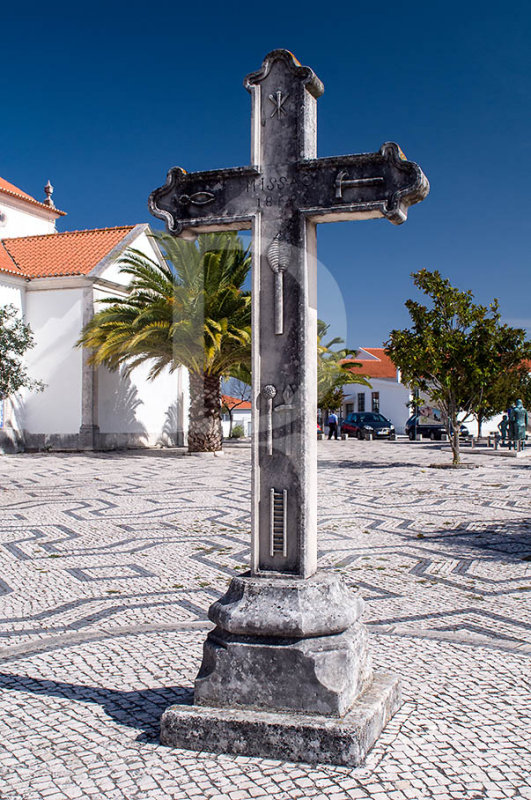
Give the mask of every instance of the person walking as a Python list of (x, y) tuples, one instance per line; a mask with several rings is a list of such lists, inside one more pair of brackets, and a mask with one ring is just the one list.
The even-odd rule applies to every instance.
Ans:
[(328, 421), (329, 433), (328, 437), (329, 441), (334, 435), (335, 440), (339, 439), (338, 438), (338, 417), (333, 411), (328, 417)]

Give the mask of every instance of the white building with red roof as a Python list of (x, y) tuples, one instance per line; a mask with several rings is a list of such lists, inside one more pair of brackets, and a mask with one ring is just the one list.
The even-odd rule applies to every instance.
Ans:
[(51, 184), (45, 187), (45, 199), (42, 203), (5, 180), (0, 179), (0, 305), (13, 304), (34, 332), (36, 346), (25, 355), (31, 376), (46, 384), (43, 392), (21, 394), (3, 401), (0, 417), (0, 450), (17, 448), (106, 449), (115, 447), (183, 444), (188, 404), (186, 371), (181, 367), (172, 374), (164, 373), (154, 381), (147, 381), (148, 367), (139, 367), (128, 377), (88, 365), (88, 352), (75, 346), (84, 325), (89, 321), (102, 296), (125, 294), (127, 279), (120, 271), (118, 260), (130, 246), (155, 259), (162, 258), (148, 236), (150, 230), (148, 224), (57, 233), (56, 221), (66, 213), (54, 207)]
[(222, 430), (224, 438), (228, 438), (231, 433), (231, 415), (232, 417), (232, 427), (241, 426), (245, 437), (250, 437), (252, 432), (252, 406), (250, 400), (245, 397), (235, 397), (226, 394), (222, 394)]
[(367, 376), (371, 384), (370, 388), (360, 384), (344, 384), (343, 389), (344, 399), (342, 413), (344, 419), (350, 412), (376, 411), (382, 414), (393, 423), (398, 433), (404, 433), (405, 424), (410, 414), (408, 403), (411, 399), (411, 393), (408, 387), (401, 382), (399, 371), (382, 347), (364, 347), (357, 350), (354, 360), (360, 363), (361, 367), (352, 367), (351, 372)]

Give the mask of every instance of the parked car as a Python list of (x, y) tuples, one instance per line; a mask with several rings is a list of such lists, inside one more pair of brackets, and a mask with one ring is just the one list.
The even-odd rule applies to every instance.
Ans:
[(375, 439), (395, 439), (396, 437), (394, 425), (390, 421), (381, 414), (374, 412), (353, 412), (348, 414), (341, 426), (341, 434), (345, 433), (350, 437), (356, 437), (359, 439), (368, 438), (371, 433)]
[[(442, 434), (448, 433), (444, 424), (430, 421), (419, 421), (422, 419), (426, 419), (413, 414), (407, 421), (405, 427), (405, 432), (409, 437), (410, 440), (414, 440), (415, 434), (435, 440), (441, 440)], [(459, 437), (468, 437), (470, 434), (468, 429), (464, 424), (460, 424)]]

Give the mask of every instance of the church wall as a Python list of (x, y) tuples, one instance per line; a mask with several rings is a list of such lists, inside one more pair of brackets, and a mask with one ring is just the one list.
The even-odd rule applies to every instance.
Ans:
[[(139, 367), (128, 377), (118, 373), (112, 373), (104, 368), (99, 368), (97, 376), (97, 422), (99, 430), (97, 437), (97, 447), (104, 449), (117, 447), (154, 446), (159, 445), (172, 446), (184, 444), (187, 431), (188, 405), (188, 380), (186, 370), (180, 368), (171, 375), (167, 369), (152, 382), (147, 377), (150, 367), (148, 363)], [(99, 276), (103, 280), (126, 285), (129, 277), (120, 272), (120, 266), (113, 261)], [(142, 232), (131, 246), (154, 260), (157, 256), (147, 235)], [(98, 299), (112, 294), (112, 290), (94, 287), (95, 312), (99, 310)]]
[(82, 362), (81, 350), (74, 347), (80, 334), (82, 317), (82, 288), (27, 292), (26, 318), (35, 334), (36, 347), (27, 354), (28, 367), (32, 377), (43, 380), (47, 385), (43, 392), (29, 394), (25, 397), (24, 424), (28, 446), (42, 446), (39, 436), (57, 435), (54, 444), (60, 447), (62, 440), (66, 446), (72, 436), (77, 437), (81, 422)]
[[(2, 405), (0, 412), (0, 452), (16, 452), (22, 448), (22, 430), (20, 418), (21, 408), (21, 399), (19, 395), (0, 401)], [(0, 306), (13, 305), (23, 317), (25, 305), (24, 299), (26, 282), (16, 276), (12, 277), (4, 274), (0, 274)]]
[(185, 402), (182, 370), (177, 370), (171, 375), (167, 369), (153, 381), (148, 381), (149, 363), (137, 368), (127, 377), (117, 372), (111, 372), (105, 368), (98, 368), (97, 382), (98, 400), (97, 417), (99, 429), (98, 446), (104, 449), (129, 446), (181, 446), (184, 442), (184, 421)]
[[(116, 283), (127, 284), (130, 277), (120, 272), (120, 265), (114, 260), (104, 271), (102, 271), (99, 277), (105, 280), (112, 281)], [(156, 260), (157, 256), (146, 233), (141, 233), (134, 241), (131, 245), (132, 249), (138, 250), (150, 258)]]
[(32, 207), (22, 201), (0, 194), (0, 210), (4, 218), (0, 227), (0, 238), (11, 238), (56, 233), (55, 221), (45, 209), (41, 209), (37, 206)]
[(12, 278), (4, 274), (0, 274), (0, 306), (10, 304), (16, 307), (22, 316), (24, 312), (24, 305), (25, 283), (22, 279), (14, 277)]

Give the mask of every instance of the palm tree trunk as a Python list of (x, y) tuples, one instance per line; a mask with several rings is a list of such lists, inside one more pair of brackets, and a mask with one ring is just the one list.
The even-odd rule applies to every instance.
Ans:
[(221, 401), (221, 384), (219, 376), (207, 375), (203, 373), (196, 373), (189, 371), (190, 395), (189, 426), (188, 437), (188, 452), (215, 452), (222, 450)]

